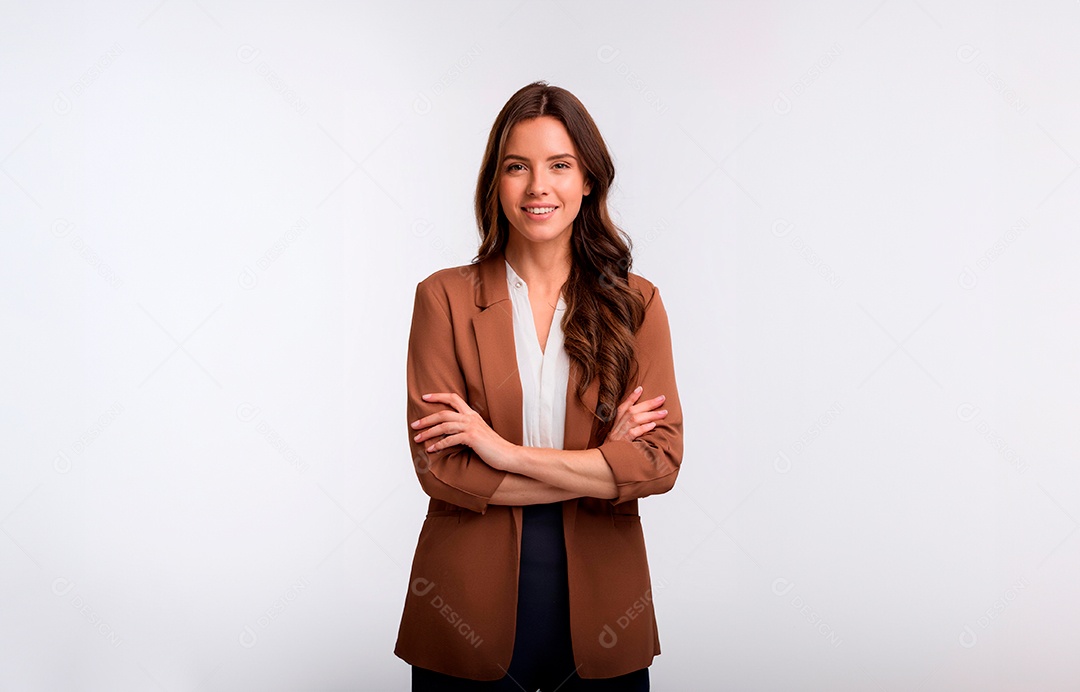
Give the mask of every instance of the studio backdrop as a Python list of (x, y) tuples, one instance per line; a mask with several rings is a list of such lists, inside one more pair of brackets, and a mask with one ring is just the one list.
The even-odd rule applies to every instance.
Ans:
[(612, 217), (633, 241), (634, 271), (658, 285), (667, 308), (685, 427), (685, 450), (676, 487), (640, 501), (662, 652), (650, 667), (654, 690), (1068, 690), (1080, 684), (1074, 638), (1080, 614), (1080, 457), (1077, 338), (1080, 205), (1080, 5), (1074, 2), (441, 2), (274, 3), (198, 0), (78, 3), (5, 1), (0, 8), (0, 373), (0, 688), (7, 690), (408, 690), (409, 666), (392, 654), (426, 500), (411, 463), (405, 408), (405, 353), (416, 284), (436, 270), (470, 263), (480, 242), (472, 207), (478, 167), (497, 110), (518, 88), (539, 79), (574, 92), (593, 115), (616, 161)]

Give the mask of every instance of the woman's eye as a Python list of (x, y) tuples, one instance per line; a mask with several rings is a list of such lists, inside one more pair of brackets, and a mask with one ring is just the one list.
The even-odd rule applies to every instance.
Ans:
[(561, 162), (554, 164), (557, 166), (562, 166), (566, 168), (567, 168), (571, 167), (567, 164), (563, 162)]
[(515, 164), (510, 164), (506, 169), (507, 173), (508, 172), (514, 171), (518, 169), (517, 167), (522, 167), (522, 165), (518, 163), (513, 163)]

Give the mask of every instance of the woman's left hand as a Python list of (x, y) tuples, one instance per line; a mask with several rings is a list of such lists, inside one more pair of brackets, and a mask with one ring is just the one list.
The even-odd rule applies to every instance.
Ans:
[(441, 392), (423, 395), (423, 400), (430, 402), (440, 402), (452, 406), (454, 410), (440, 411), (415, 421), (410, 425), (415, 429), (427, 428), (413, 437), (414, 441), (421, 442), (441, 435), (442, 438), (425, 447), (429, 453), (459, 444), (469, 445), (488, 465), (500, 470), (509, 470), (516, 446), (498, 435), (477, 412), (470, 408), (464, 400), (456, 393)]

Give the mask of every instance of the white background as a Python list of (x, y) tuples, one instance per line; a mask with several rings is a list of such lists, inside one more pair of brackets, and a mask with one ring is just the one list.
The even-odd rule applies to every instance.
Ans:
[(404, 394), (406, 343), (415, 283), (439, 268), (469, 263), (478, 248), (471, 198), (486, 137), (499, 108), (516, 89), (538, 78), (574, 91), (596, 118), (617, 163), (614, 218), (635, 239), (635, 270), (660, 286), (670, 318), (686, 431), (684, 469), (673, 491), (641, 501), (663, 652), (650, 669), (655, 690), (1067, 690), (1080, 682), (1075, 646), (1080, 610), (1077, 327), (1080, 200), (1080, 2), (670, 2), (276, 3), (149, 0), (105, 3), (4, 3), (0, 17), (0, 318), (3, 324), (0, 495), (0, 688), (14, 690), (407, 690), (409, 666), (392, 655), (412, 554), (427, 503), (410, 464)]

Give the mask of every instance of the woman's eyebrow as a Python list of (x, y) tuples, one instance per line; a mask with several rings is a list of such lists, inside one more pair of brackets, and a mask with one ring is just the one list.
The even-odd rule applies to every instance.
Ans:
[[(566, 158), (577, 160), (574, 156), (568, 153), (563, 153), (552, 156), (547, 159), (549, 161)], [(527, 158), (519, 155), (511, 154), (505, 155), (503, 160), (512, 159), (528, 162)]]

